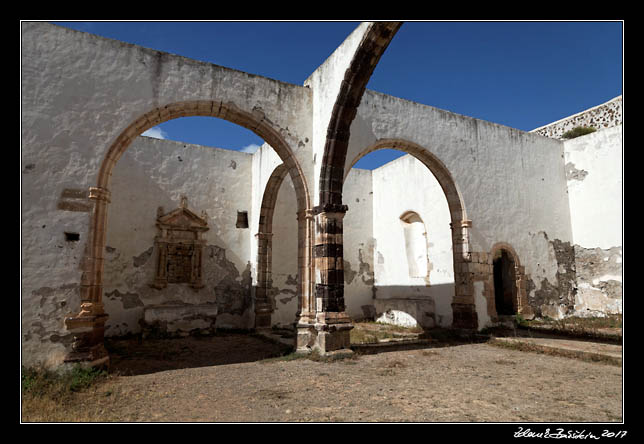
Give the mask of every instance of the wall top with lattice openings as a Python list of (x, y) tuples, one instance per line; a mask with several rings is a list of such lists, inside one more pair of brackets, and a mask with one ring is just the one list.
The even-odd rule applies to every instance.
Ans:
[(609, 101), (558, 121), (557, 121), (530, 131), (550, 138), (563, 139), (563, 134), (577, 127), (590, 127), (599, 131), (603, 129), (618, 126), (622, 124), (622, 97), (621, 95)]

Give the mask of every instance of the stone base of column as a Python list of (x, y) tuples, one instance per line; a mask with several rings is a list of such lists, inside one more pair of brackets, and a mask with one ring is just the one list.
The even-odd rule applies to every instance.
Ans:
[(351, 355), (353, 352), (350, 347), (350, 332), (353, 327), (351, 320), (345, 312), (323, 312), (317, 314), (314, 319), (311, 316), (309, 319), (301, 318), (297, 326), (297, 340), (296, 353), (307, 353), (316, 352), (323, 356)]
[(105, 367), (109, 366), (109, 355), (104, 346), (104, 326), (108, 315), (102, 314), (100, 315), (78, 315), (65, 318), (65, 322), (67, 329), (71, 332), (74, 337), (74, 341), (72, 349), (64, 359), (65, 363), (79, 364), (86, 367)]
[(272, 311), (270, 308), (264, 309), (258, 308), (255, 312), (255, 329), (269, 329), (272, 327), (271, 322), (272, 315)]
[(478, 318), (474, 304), (461, 304), (453, 303), (452, 306), (453, 315), (452, 328), (459, 329), (474, 330), (478, 330)]

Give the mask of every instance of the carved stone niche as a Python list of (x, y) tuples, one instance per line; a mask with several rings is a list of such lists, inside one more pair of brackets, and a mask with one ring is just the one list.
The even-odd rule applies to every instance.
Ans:
[(207, 215), (204, 211), (200, 217), (187, 208), (187, 197), (182, 197), (180, 207), (164, 215), (163, 207), (159, 207), (157, 211), (157, 225), (159, 233), (155, 238), (155, 246), (158, 252), (158, 256), (155, 280), (150, 286), (159, 289), (165, 288), (169, 284), (187, 284), (194, 289), (203, 288), (202, 265), (203, 248), (206, 242), (202, 238), (202, 234), (209, 229), (207, 222)]

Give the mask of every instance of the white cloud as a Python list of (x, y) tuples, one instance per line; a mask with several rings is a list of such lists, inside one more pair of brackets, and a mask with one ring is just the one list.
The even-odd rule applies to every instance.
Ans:
[(260, 146), (256, 144), (251, 144), (244, 147), (239, 150), (241, 152), (253, 154), (254, 153), (260, 148)]
[(167, 137), (167, 133), (162, 130), (162, 129), (158, 127), (154, 127), (149, 129), (143, 133), (141, 134), (144, 136), (150, 137), (158, 139), (166, 139)]

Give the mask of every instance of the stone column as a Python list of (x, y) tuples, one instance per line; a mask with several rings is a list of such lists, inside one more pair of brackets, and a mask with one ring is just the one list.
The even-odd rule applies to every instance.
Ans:
[(272, 233), (265, 233), (261, 232), (256, 234), (258, 241), (258, 264), (257, 285), (255, 293), (255, 329), (271, 328), (271, 318), (273, 310), (272, 303), (270, 299), (270, 293), (272, 286), (271, 272), (272, 256)]
[(91, 187), (89, 191), (89, 198), (94, 201), (94, 206), (90, 228), (89, 243), (86, 248), (86, 255), (83, 261), (83, 271), (80, 288), (81, 304), (80, 313), (65, 318), (66, 328), (75, 336), (71, 351), (66, 358), (64, 362), (81, 362), (91, 366), (104, 365), (110, 360), (103, 343), (104, 337), (104, 326), (108, 316), (104, 311), (102, 300), (103, 267), (106, 236), (107, 206), (110, 201), (110, 191), (104, 188)]
[(299, 287), (298, 318), (315, 319), (314, 288), (314, 283), (312, 248), (314, 215), (312, 210), (308, 209), (297, 212), (298, 228), (298, 265)]
[(452, 304), (453, 319), (452, 324), (452, 328), (471, 329), (478, 329), (478, 317), (476, 311), (474, 296), (474, 289), (471, 268), (472, 259), (469, 244), (468, 228), (471, 228), (472, 224), (471, 220), (463, 220), (449, 224), (452, 230), (454, 258), (455, 295)]
[(299, 313), (296, 327), (297, 331), (296, 352), (309, 353), (315, 344), (316, 335), (315, 330), (316, 308), (315, 301), (315, 282), (313, 250), (314, 236), (314, 226), (315, 218), (313, 210), (307, 209), (297, 213), (298, 225), (298, 265), (300, 273), (301, 302), (298, 304), (299, 308)]
[(348, 208), (344, 205), (327, 204), (315, 208), (315, 239), (313, 251), (315, 276), (314, 310), (315, 316), (313, 320), (309, 314), (308, 325), (301, 321), (298, 326), (298, 350), (302, 351), (306, 348), (317, 351), (324, 355), (340, 351), (350, 352), (350, 343), (349, 334), (353, 326), (349, 317), (345, 311), (344, 295), (343, 248), (343, 218)]
[(527, 286), (525, 274), (525, 266), (515, 265), (515, 270), (517, 298), (517, 313), (521, 315), (525, 319), (533, 319), (535, 315), (534, 311), (528, 302), (527, 293)]

